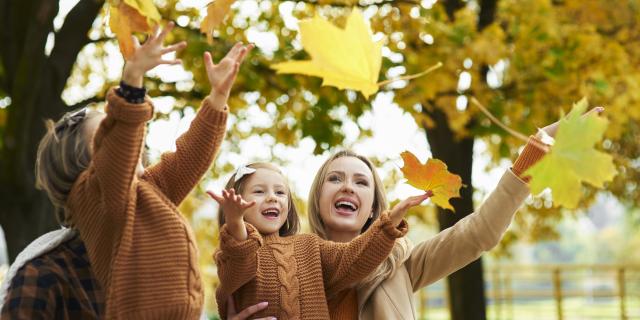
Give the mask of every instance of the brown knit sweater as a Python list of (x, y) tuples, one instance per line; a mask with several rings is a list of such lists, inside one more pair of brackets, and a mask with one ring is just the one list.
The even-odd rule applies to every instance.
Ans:
[(112, 89), (107, 96), (107, 116), (101, 123), (95, 135), (92, 161), (89, 168), (79, 176), (69, 196), (67, 203), (71, 221), (79, 231), (86, 246), (93, 270), (105, 292), (107, 319), (198, 319), (202, 311), (203, 290), (197, 264), (197, 250), (191, 229), (176, 208), (198, 182), (208, 169), (218, 150), (225, 132), (227, 112), (213, 109), (206, 99), (188, 131), (178, 139), (176, 152), (164, 154), (158, 164), (146, 170), (140, 179), (134, 174), (141, 152), (146, 122), (153, 117), (153, 107), (149, 99), (140, 104), (129, 104)]
[(267, 309), (253, 315), (257, 317), (274, 316), (278, 319), (330, 319), (326, 299), (356, 284), (377, 268), (380, 263), (385, 260), (395, 243), (395, 239), (405, 235), (408, 229), (405, 220), (396, 228), (392, 223), (387, 213), (383, 213), (380, 218), (363, 234), (348, 243), (339, 243), (323, 240), (316, 235), (304, 234), (286, 237), (281, 237), (276, 234), (262, 237), (254, 227), (247, 223), (248, 239), (243, 241), (237, 241), (229, 233), (225, 225), (221, 230), (221, 247), (215, 255), (220, 283), (216, 291), (216, 298), (220, 314), (223, 319), (227, 318), (226, 302), (232, 293), (238, 311), (261, 301), (269, 302)]

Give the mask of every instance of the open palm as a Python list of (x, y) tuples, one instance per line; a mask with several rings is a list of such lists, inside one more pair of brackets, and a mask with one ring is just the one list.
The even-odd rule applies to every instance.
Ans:
[(236, 79), (239, 67), (249, 51), (253, 48), (253, 44), (245, 45), (238, 41), (233, 47), (218, 64), (214, 64), (209, 52), (204, 52), (204, 60), (208, 77), (211, 87), (211, 93), (210, 95), (214, 102), (226, 101), (228, 99), (233, 83)]

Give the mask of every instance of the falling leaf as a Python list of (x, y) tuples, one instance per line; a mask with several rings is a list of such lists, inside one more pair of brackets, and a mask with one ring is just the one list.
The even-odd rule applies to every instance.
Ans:
[(216, 0), (208, 4), (207, 9), (207, 15), (202, 22), (200, 27), (200, 31), (207, 34), (207, 38), (210, 43), (212, 42), (212, 36), (214, 29), (218, 27), (223, 21), (230, 9), (235, 0)]
[(109, 13), (110, 17), (109, 26), (112, 32), (115, 33), (118, 40), (121, 52), (125, 58), (129, 58), (133, 54), (134, 46), (132, 36), (134, 32), (140, 32), (147, 33), (152, 31), (152, 27), (160, 22), (161, 17), (152, 0), (113, 0), (108, 2), (110, 6)]
[(530, 186), (532, 193), (537, 194), (541, 192), (547, 187), (551, 189), (554, 205), (569, 208), (576, 208), (581, 195), (581, 185), (583, 181), (601, 189), (604, 182), (611, 181), (617, 172), (613, 163), (613, 158), (609, 155), (595, 149), (594, 145), (601, 141), (609, 121), (593, 112), (583, 116), (588, 104), (586, 98), (581, 101), (574, 105), (570, 113), (564, 118), (560, 122), (554, 144), (549, 152), (543, 159), (527, 170), (525, 174), (531, 176)]
[(381, 57), (382, 40), (373, 42), (371, 29), (358, 9), (354, 9), (348, 18), (345, 28), (342, 29), (317, 16), (311, 19), (304, 20), (299, 23), (301, 40), (304, 48), (311, 56), (311, 60), (285, 62), (271, 65), (279, 73), (296, 73), (324, 78), (323, 85), (336, 87), (342, 89), (351, 89), (360, 91), (367, 98), (378, 91), (379, 86), (377, 82), (381, 66)]
[(445, 163), (437, 159), (428, 159), (427, 164), (422, 164), (415, 155), (408, 151), (400, 153), (405, 165), (401, 169), (409, 184), (419, 189), (426, 191), (432, 190), (433, 194), (431, 201), (442, 208), (454, 211), (454, 209), (449, 202), (449, 198), (460, 197), (459, 190), (462, 185), (460, 176), (452, 174), (448, 171)]

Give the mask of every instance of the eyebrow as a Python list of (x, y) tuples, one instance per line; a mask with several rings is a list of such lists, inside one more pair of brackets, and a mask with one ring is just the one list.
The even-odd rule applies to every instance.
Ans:
[[(335, 171), (331, 171), (326, 175), (333, 174), (339, 174), (344, 176), (345, 175), (344, 171), (333, 170)], [(369, 176), (363, 173), (355, 173), (354, 176), (359, 177), (370, 178)]]
[[(251, 187), (264, 187), (262, 188), (266, 187), (266, 184), (255, 184), (250, 186)], [(284, 185), (280, 184), (276, 184), (275, 183), (274, 188), (278, 188), (278, 187), (286, 189), (286, 187)]]

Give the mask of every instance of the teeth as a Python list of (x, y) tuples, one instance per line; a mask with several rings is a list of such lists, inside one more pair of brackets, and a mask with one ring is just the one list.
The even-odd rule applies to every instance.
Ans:
[(276, 210), (268, 210), (261, 212), (264, 214), (270, 214), (279, 215), (279, 212)]
[(340, 201), (336, 203), (336, 207), (342, 206), (346, 206), (350, 208), (355, 211), (357, 208), (353, 203), (345, 201)]

